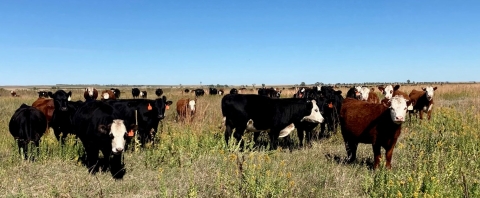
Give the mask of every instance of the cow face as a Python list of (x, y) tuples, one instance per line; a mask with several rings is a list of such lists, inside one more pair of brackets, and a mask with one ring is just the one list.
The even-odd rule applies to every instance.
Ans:
[(49, 96), (54, 99), (54, 105), (56, 110), (64, 111), (68, 111), (68, 101), (70, 101), (71, 96), (71, 92), (70, 90), (67, 94), (66, 92), (62, 90), (58, 90), (53, 94), (50, 92), (48, 92)]
[(111, 142), (112, 152), (115, 156), (122, 153), (125, 147), (125, 138), (127, 135), (127, 130), (124, 124), (123, 120), (117, 119), (115, 119), (108, 126), (102, 125), (99, 126), (99, 132), (103, 134), (108, 134), (111, 138)]
[(398, 95), (393, 97), (389, 100), (387, 99), (382, 100), (382, 104), (390, 108), (390, 115), (393, 122), (397, 124), (400, 124), (404, 122), (406, 117), (407, 109), (408, 103), (407, 105), (408, 100), (406, 100), (402, 95)]
[(393, 95), (394, 89), (392, 86), (393, 85), (389, 85), (384, 88), (383, 86), (379, 86), (378, 88), (382, 93), (386, 99), (391, 99)]
[(371, 90), (366, 87), (363, 87), (359, 89), (360, 99), (360, 100), (367, 101), (368, 99), (369, 93), (370, 91)]
[(87, 94), (91, 97), (93, 97), (94, 91), (95, 90), (91, 87), (89, 87), (84, 90), (89, 93)]
[(109, 96), (108, 92), (104, 92), (102, 95), (103, 99), (107, 100), (108, 98), (109, 100)]
[(316, 123), (322, 123), (324, 120), (323, 116), (322, 116), (319, 108), (316, 101), (314, 100), (310, 100), (312, 101), (308, 101), (308, 106), (310, 107), (311, 105), (310, 114), (307, 116), (303, 117), (301, 121), (304, 121)]
[(425, 93), (428, 100), (429, 101), (431, 101), (433, 99), (434, 93), (434, 92), (437, 88), (438, 87), (433, 87), (429, 86), (425, 88), (423, 88), (423, 91), (427, 92)]
[(163, 98), (159, 98), (155, 100), (156, 112), (158, 120), (159, 119), (164, 119), (165, 117), (165, 111), (167, 108), (167, 106), (169, 106), (174, 102), (170, 101), (167, 101), (166, 96), (161, 97)]
[(195, 113), (196, 100), (190, 100), (188, 103), (188, 107), (193, 115), (194, 112)]

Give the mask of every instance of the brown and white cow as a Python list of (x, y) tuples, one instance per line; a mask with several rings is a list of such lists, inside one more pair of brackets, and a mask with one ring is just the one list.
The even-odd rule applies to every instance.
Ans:
[(101, 96), (101, 100), (115, 100), (116, 98), (115, 93), (111, 90), (104, 90), (103, 92), (102, 90)]
[(368, 87), (358, 87), (360, 86), (354, 88), (359, 92), (357, 92), (355, 93), (359, 95), (357, 97), (361, 99), (359, 100), (366, 101), (372, 103), (379, 104), (380, 102), (379, 98), (378, 97), (374, 92), (374, 88), (369, 89)]
[(359, 143), (372, 144), (374, 155), (374, 169), (376, 169), (380, 162), (382, 146), (386, 151), (386, 167), (391, 169), (391, 161), (394, 147), (401, 132), (402, 123), (404, 123), (407, 111), (407, 99), (400, 95), (392, 97), (390, 100), (386, 99), (382, 100), (381, 104), (366, 103), (352, 98), (347, 98), (343, 101), (340, 113), (340, 120), (342, 135), (344, 140), (347, 153), (347, 161), (350, 163), (356, 159), (356, 152)]
[(84, 97), (87, 101), (92, 100), (96, 100), (98, 96), (98, 92), (95, 88), (91, 87), (89, 87), (85, 89), (84, 93)]
[(176, 106), (177, 104), (177, 121), (184, 121), (187, 117), (190, 121), (194, 119), (193, 118), (195, 114), (196, 110), (196, 99), (183, 98), (178, 100)]
[(10, 92), (12, 97), (20, 97), (20, 95), (16, 95), (18, 94), (14, 91), (12, 91)]
[(433, 100), (434, 92), (437, 88), (438, 87), (427, 86), (429, 87), (422, 88), (422, 92), (414, 89), (409, 95), (410, 99), (412, 102), (409, 108), (410, 115), (417, 112), (420, 114), (420, 119), (423, 119), (423, 112), (427, 113), (427, 117), (429, 121), (431, 118), (432, 109), (434, 102)]

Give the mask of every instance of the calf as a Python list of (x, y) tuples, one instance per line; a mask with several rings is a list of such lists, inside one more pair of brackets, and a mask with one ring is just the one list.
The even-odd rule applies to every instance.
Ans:
[(229, 93), (232, 94), (238, 94), (238, 90), (236, 88), (232, 88)]
[[(245, 130), (256, 132), (270, 130), (269, 135), (270, 137), (271, 149), (276, 149), (277, 145), (277, 139), (280, 137), (287, 137), (295, 128), (295, 124), (305, 121), (316, 123), (323, 123), (323, 118), (315, 101), (312, 100), (292, 98), (284, 99), (273, 99), (264, 96), (249, 94), (228, 94), (223, 97), (221, 103), (223, 118), (225, 126), (225, 140), (227, 145), (234, 128), (235, 130), (234, 136), (239, 143), (243, 135)], [(255, 133), (255, 141), (258, 137), (258, 133)]]
[[(45, 91), (40, 91), (38, 92), (37, 92), (39, 96), (37, 97), (42, 98), (48, 98), (49, 96), (49, 92)], [(51, 95), (51, 92), (50, 93)]]
[[(54, 105), (54, 101), (53, 99), (39, 98), (37, 100), (33, 102), (32, 106), (40, 111), (45, 115), (47, 122), (47, 126), (50, 126), (50, 123), (52, 119), (55, 108)], [(51, 91), (50, 94), (51, 95), (52, 95)], [(46, 132), (48, 133), (48, 129)]]
[(147, 97), (147, 91), (141, 91), (140, 93), (140, 97), (144, 99), (148, 98)]
[(132, 96), (134, 99), (139, 97), (140, 93), (141, 93), (139, 89), (137, 88), (132, 88)]
[[(394, 89), (392, 85), (387, 85), (386, 87), (382, 86), (378, 86), (378, 88), (380, 91), (384, 96), (384, 98), (389, 99), (391, 99), (393, 95)], [(400, 86), (401, 85), (396, 85), (398, 86), (397, 89), (398, 91), (398, 89)]]
[(71, 92), (69, 91), (68, 93), (63, 90), (59, 90), (49, 96), (54, 100), (54, 109), (51, 122), (49, 126), (53, 129), (55, 135), (58, 141), (60, 141), (63, 146), (66, 138), (69, 134), (75, 134), (73, 130), (72, 119), (77, 107), (83, 102), (79, 101), (75, 102), (68, 101), (71, 97)]
[(89, 170), (89, 172), (93, 174), (97, 172), (98, 157), (99, 151), (102, 151), (104, 158), (108, 163), (112, 176), (117, 179), (122, 178), (125, 172), (121, 159), (122, 154), (125, 148), (125, 144), (127, 135), (127, 129), (123, 120), (119, 119), (121, 113), (119, 112), (112, 106), (107, 103), (100, 101), (94, 101), (92, 102), (86, 103), (78, 109), (73, 119), (73, 124), (78, 137), (83, 144), (86, 156), (86, 164)]
[(98, 92), (95, 88), (89, 87), (85, 89), (84, 93), (84, 97), (86, 101), (96, 100), (98, 96)]
[(391, 169), (391, 159), (396, 142), (401, 132), (402, 123), (404, 122), (407, 110), (407, 101), (402, 95), (392, 97), (390, 100), (386, 99), (382, 100), (382, 104), (367, 103), (354, 99), (348, 98), (343, 101), (340, 113), (340, 119), (342, 135), (344, 140), (347, 153), (347, 161), (350, 163), (356, 159), (356, 151), (359, 143), (372, 144), (374, 155), (374, 170), (378, 167), (381, 156), (381, 146), (386, 150), (386, 167)]
[(224, 91), (225, 90), (222, 89), (218, 90), (218, 95), (224, 95)]
[(116, 99), (120, 99), (120, 97), (121, 93), (119, 89), (115, 88), (112, 88), (109, 90), (113, 91), (114, 94)]
[(176, 105), (177, 109), (177, 120), (180, 121), (184, 121), (187, 117), (190, 121), (194, 119), (193, 118), (195, 114), (196, 110), (196, 99), (191, 99), (183, 98), (185, 99), (180, 99), (178, 100)]
[(163, 90), (159, 88), (160, 89), (156, 89), (155, 93), (157, 97), (159, 97), (163, 94)]
[(209, 94), (212, 95), (217, 95), (218, 94), (218, 90), (215, 88), (209, 88)]
[(202, 89), (196, 89), (195, 91), (194, 89), (195, 95), (196, 97), (201, 96), (203, 96), (205, 93), (206, 92)]
[(102, 100), (115, 100), (116, 98), (115, 93), (111, 90), (104, 90), (103, 92), (102, 90), (101, 99)]
[(20, 97), (20, 95), (16, 95), (18, 94), (14, 91), (12, 91), (10, 92), (12, 97)]
[[(45, 132), (47, 128), (47, 121), (45, 115), (37, 109), (32, 107), (25, 104), (22, 104), (15, 112), (11, 118), (9, 124), (9, 130), (11, 134), (14, 138), (17, 143), (19, 150), (19, 154), (22, 155), (22, 149), (23, 151), (24, 159), (27, 160), (28, 158), (28, 145), (30, 142), (34, 142), (36, 148), (37, 156), (39, 153), (39, 147), (40, 139)], [(33, 156), (30, 160), (34, 160)]]
[(432, 108), (434, 103), (433, 101), (434, 91), (438, 88), (429, 86), (425, 88), (422, 88), (423, 91), (418, 91), (414, 89), (409, 95), (410, 99), (412, 103), (409, 107), (409, 114), (414, 114), (412, 113), (418, 112), (420, 115), (420, 119), (423, 119), (423, 112), (427, 113), (427, 117), (429, 121), (431, 118)]

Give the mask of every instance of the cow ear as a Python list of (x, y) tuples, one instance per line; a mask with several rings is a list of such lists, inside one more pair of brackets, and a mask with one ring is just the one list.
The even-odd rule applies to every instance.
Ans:
[(382, 93), (384, 89), (384, 87), (383, 86), (379, 86), (378, 88)]
[(423, 91), (426, 91), (426, 88), (422, 88)]
[(98, 130), (99, 132), (103, 134), (107, 134), (109, 131), (109, 129), (108, 131), (109, 127), (105, 125), (99, 125)]
[(72, 92), (70, 91), (66, 94), (69, 96), (73, 95), (72, 94)]
[(398, 90), (400, 87), (400, 85), (396, 85), (394, 88), (394, 91)]
[(436, 90), (437, 88), (438, 87), (434, 87), (433, 90)]
[(163, 97), (162, 95), (162, 99), (165, 103), (167, 99), (165, 95)]

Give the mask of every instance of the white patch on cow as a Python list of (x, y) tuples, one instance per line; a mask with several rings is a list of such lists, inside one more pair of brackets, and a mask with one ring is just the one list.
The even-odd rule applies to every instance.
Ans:
[(103, 97), (105, 100), (109, 99), (109, 94), (107, 93), (103, 93)]
[(305, 92), (305, 88), (302, 88), (300, 91), (301, 93)]
[(68, 96), (67, 101), (71, 101), (71, 96)]
[(407, 110), (411, 111), (412, 109), (413, 111), (413, 104), (412, 103), (408, 106)]
[(393, 97), (390, 100), (390, 112), (391, 118), (394, 123), (399, 124), (403, 123), (405, 120), (406, 115), (407, 111), (407, 101), (402, 95), (398, 95)]
[(144, 96), (144, 93), (141, 91), (139, 95), (140, 96)]
[(112, 138), (111, 142), (112, 150), (113, 154), (118, 154), (122, 152), (123, 152), (125, 145), (125, 135), (127, 131), (127, 130), (124, 124), (123, 120), (117, 119), (113, 120), (110, 130), (110, 135)]
[(188, 106), (191, 112), (195, 112), (195, 107), (196, 103), (195, 100), (190, 100), (188, 104)]
[(359, 91), (360, 95), (360, 100), (367, 101), (368, 99), (369, 94), (370, 90), (370, 89), (366, 87), (362, 87), (362, 89), (361, 87)]
[(295, 128), (295, 127), (294, 123), (292, 123), (280, 131), (279, 137), (284, 137), (289, 135)]
[(262, 130), (258, 130), (253, 126), (253, 122), (254, 123), (252, 119), (251, 119), (247, 122), (246, 126), (246, 130), (253, 132), (259, 132)]
[(393, 86), (391, 85), (389, 85), (385, 87), (384, 92), (384, 94), (383, 92), (385, 98), (387, 99), (391, 99), (393, 95)]
[(94, 90), (93, 89), (92, 87), (88, 87), (87, 89), (86, 87), (86, 91), (87, 91), (89, 96), (92, 97), (93, 95)]
[(430, 101), (433, 99), (435, 89), (431, 86), (429, 86), (423, 89), (426, 93), (426, 96), (429, 102)]
[(312, 109), (311, 110), (311, 114), (308, 116), (303, 117), (301, 121), (304, 121), (316, 123), (322, 123), (324, 120), (323, 116), (321, 114), (318, 106), (317, 105), (315, 100), (311, 100), (311, 102), (313, 105)]

